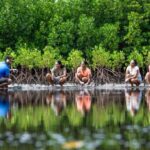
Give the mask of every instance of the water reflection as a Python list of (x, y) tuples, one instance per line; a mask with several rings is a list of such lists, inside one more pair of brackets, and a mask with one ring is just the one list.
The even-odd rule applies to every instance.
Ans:
[(76, 92), (75, 96), (75, 100), (77, 108), (77, 110), (83, 114), (84, 115), (90, 111), (91, 107), (91, 96), (88, 90), (83, 90)]
[(140, 89), (134, 89), (136, 90), (132, 89), (127, 91), (126, 89), (125, 93), (126, 105), (128, 111), (130, 112), (131, 116), (135, 116), (135, 115), (139, 109), (140, 108), (140, 104), (142, 99), (142, 91), (138, 90)]
[(8, 93), (4, 91), (0, 91), (0, 117), (5, 117), (9, 119), (11, 118), (10, 105), (9, 101), (9, 97)]
[(150, 89), (147, 89), (146, 93), (145, 94), (146, 102), (149, 110), (150, 112)]
[[(92, 150), (101, 149), (140, 149), (141, 147), (146, 150), (150, 148), (149, 140), (150, 124), (149, 114), (145, 108), (144, 102), (146, 102), (150, 111), (150, 90), (148, 90), (143, 95), (146, 100), (141, 102), (142, 91), (138, 90), (118, 91), (105, 90), (99, 91), (90, 91), (85, 89), (73, 91), (59, 90), (52, 91), (28, 91), (18, 92), (0, 93), (0, 115), (4, 117), (10, 116), (10, 109), (13, 115), (11, 121), (4, 119), (0, 119), (0, 149), (6, 146), (6, 149), (11, 149), (16, 146), (19, 149), (60, 149), (65, 148), (71, 149), (75, 148), (82, 149), (94, 149)], [(134, 116), (140, 107), (140, 110), (136, 116), (131, 119), (130, 114)], [(126, 110), (130, 112), (129, 114)]]
[(58, 115), (63, 111), (63, 110), (66, 106), (66, 93), (62, 90), (60, 91), (53, 91), (47, 94), (46, 98), (46, 102), (48, 106), (49, 104), (53, 110), (57, 116)]

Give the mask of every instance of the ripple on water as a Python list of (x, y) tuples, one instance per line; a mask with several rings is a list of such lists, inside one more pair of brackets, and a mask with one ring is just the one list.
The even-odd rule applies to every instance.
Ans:
[(13, 143), (14, 140), (14, 136), (10, 134), (7, 138), (8, 139), (6, 139), (8, 143)]
[(117, 140), (121, 140), (122, 139), (122, 135), (120, 134), (117, 134), (113, 135), (113, 138)]
[(89, 141), (90, 142), (85, 142), (84, 147), (85, 145), (85, 148), (90, 150), (93, 149), (94, 149), (102, 144), (102, 141), (100, 140), (96, 140), (91, 142)]
[(36, 141), (35, 146), (37, 148), (41, 148), (44, 144), (40, 141)]
[(30, 143), (31, 139), (32, 139), (30, 134), (26, 132), (27, 133), (23, 133), (20, 137), (20, 141), (19, 139), (20, 143)]
[(46, 135), (44, 134), (40, 134), (38, 139), (41, 141), (45, 141), (46, 139)]
[(96, 139), (104, 139), (105, 138), (105, 134), (103, 133), (96, 133), (92, 136)]
[(1, 139), (0, 142), (0, 147), (2, 147), (4, 143)]
[(66, 141), (64, 137), (61, 135), (56, 133), (52, 133), (51, 136), (51, 138), (57, 141), (57, 143), (62, 144)]

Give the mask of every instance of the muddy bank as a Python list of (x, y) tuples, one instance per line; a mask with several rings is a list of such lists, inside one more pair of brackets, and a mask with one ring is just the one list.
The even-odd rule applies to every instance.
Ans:
[[(30, 90), (34, 91), (49, 90), (62, 90), (60, 89), (67, 90), (80, 90), (84, 89), (91, 90), (118, 90), (131, 89), (131, 86), (128, 84), (105, 84), (101, 85), (103, 84), (96, 85), (93, 83), (89, 85), (82, 86), (77, 84), (66, 83), (62, 88), (60, 85), (50, 86), (52, 85), (38, 84), (13, 84), (9, 85), (9, 91), (19, 91), (17, 90), (26, 91)], [(139, 87), (133, 87), (133, 89), (138, 88), (142, 90), (145, 89), (150, 88), (150, 85), (146, 85), (142, 83)]]

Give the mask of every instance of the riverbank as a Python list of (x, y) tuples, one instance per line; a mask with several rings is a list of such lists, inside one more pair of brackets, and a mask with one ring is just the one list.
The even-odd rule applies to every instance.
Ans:
[[(50, 86), (52, 85), (38, 84), (13, 84), (9, 85), (9, 91), (14, 91), (18, 90), (25, 91), (31, 90), (32, 91), (49, 90), (62, 90), (60, 89), (67, 90), (80, 90), (84, 89), (91, 90), (118, 90), (131, 89), (132, 87), (128, 84), (118, 84), (114, 83), (94, 85), (96, 84), (92, 83), (89, 85), (82, 86), (78, 84), (65, 83), (63, 87), (59, 86), (61, 85)], [(150, 85), (147, 85), (143, 83), (138, 87), (133, 87), (133, 89), (138, 89), (143, 90), (148, 88), (149, 90), (150, 86)]]

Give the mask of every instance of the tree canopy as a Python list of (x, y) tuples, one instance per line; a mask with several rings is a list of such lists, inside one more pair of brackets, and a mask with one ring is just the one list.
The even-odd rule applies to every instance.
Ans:
[[(1, 49), (0, 57), (2, 57), (9, 47), (15, 55), (23, 59), (25, 55), (29, 54), (35, 58), (35, 54), (42, 60), (43, 60), (42, 56), (52, 59), (52, 62), (46, 61), (42, 64), (37, 61), (31, 63), (30, 67), (38, 63), (39, 67), (48, 65), (51, 66), (51, 64), (56, 58), (60, 58), (71, 61), (72, 65), (76, 66), (72, 57), (83, 58), (87, 59), (91, 62), (93, 62), (93, 66), (96, 67), (98, 63), (103, 66), (101, 58), (93, 55), (100, 55), (104, 51), (106, 52), (101, 55), (108, 56), (112, 55), (111, 58), (102, 58), (106, 61), (115, 60), (111, 67), (113, 68), (120, 67), (116, 63), (120, 64), (120, 62), (128, 61), (128, 57), (131, 53), (131, 58), (135, 56), (132, 56), (138, 54), (142, 56), (137, 56), (141, 66), (145, 63), (149, 62), (150, 40), (150, 5), (149, 0), (76, 0), (6, 0), (0, 0), (0, 51)], [(27, 57), (24, 63), (29, 63), (32, 58)], [(25, 50), (30, 51), (29, 53), (24, 52)], [(30, 64), (23, 64), (28, 66)]]

